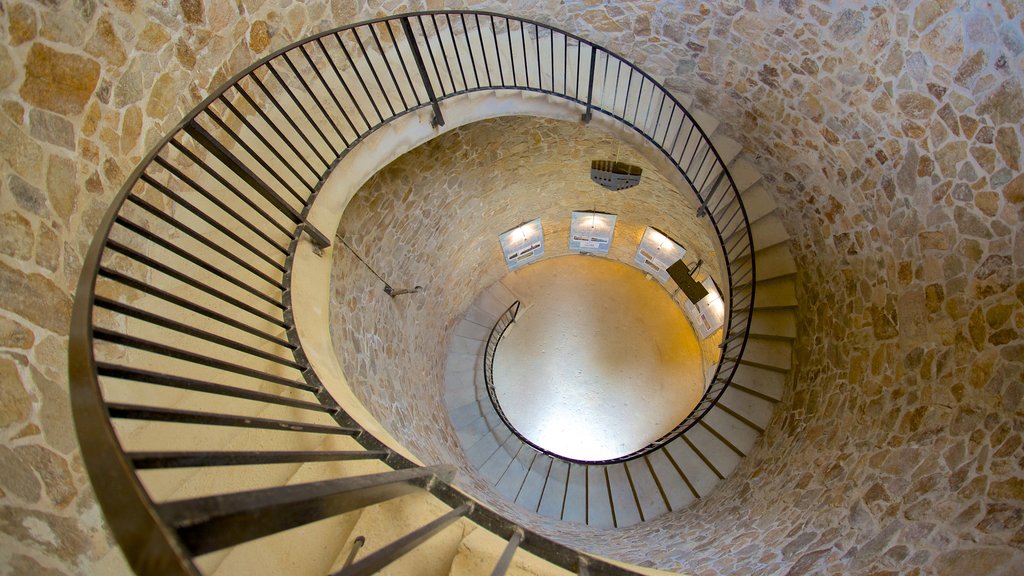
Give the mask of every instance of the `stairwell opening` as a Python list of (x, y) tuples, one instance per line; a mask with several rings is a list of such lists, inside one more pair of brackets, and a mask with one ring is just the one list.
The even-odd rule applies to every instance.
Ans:
[[(704, 391), (703, 360), (696, 335), (671, 295), (642, 272), (625, 264), (601, 258), (569, 255), (543, 261), (510, 273), (499, 283), (523, 305), (494, 350), (492, 380), (496, 403), (513, 429), (529, 443), (568, 460), (597, 461), (623, 457), (647, 446), (672, 430), (696, 405)], [(501, 290), (495, 286), (487, 291), (497, 297)]]
[[(474, 392), (471, 386), (452, 391), (453, 376), (467, 368), (474, 379), (483, 379), (477, 366), (460, 367), (448, 353), (459, 338), (459, 324), (478, 296), (508, 273), (497, 239), (501, 232), (537, 216), (543, 220), (547, 260), (556, 261), (571, 253), (567, 242), (571, 211), (592, 208), (620, 215), (608, 262), (631, 263), (647, 226), (654, 225), (687, 247), (687, 261), (702, 259), (709, 274), (719, 275), (720, 263), (707, 220), (700, 220), (690, 191), (682, 192), (646, 154), (593, 126), (532, 117), (508, 117), (482, 121), (448, 132), (400, 157), (370, 179), (348, 203), (338, 231), (389, 284), (424, 285), (424, 292), (389, 298), (380, 282), (349, 250), (336, 250), (332, 276), (331, 330), (335, 348), (350, 386), (369, 411), (425, 462), (455, 462), (459, 468), (456, 485), (502, 512), (554, 537), (575, 538), (581, 530), (622, 528), (684, 507), (695, 499), (694, 490), (710, 491), (719, 479), (711, 470), (690, 473), (693, 479), (682, 480), (673, 467), (687, 459), (698, 460), (697, 452), (677, 447), (678, 457), (658, 453), (629, 465), (581, 467), (562, 460), (543, 465), (549, 480), (535, 478), (542, 468), (530, 451), (514, 449), (501, 464), (482, 469), (470, 454), (473, 443), (454, 410), (468, 403), (453, 398)], [(644, 177), (639, 187), (619, 192), (608, 191), (589, 180), (589, 168), (593, 157), (616, 157), (643, 168)], [(697, 358), (692, 371), (701, 391), (707, 369), (717, 361), (719, 352), (714, 339), (692, 340), (690, 353)], [(717, 454), (701, 444), (719, 473), (726, 474), (739, 460), (734, 454)], [(660, 433), (670, 431), (693, 406), (692, 402), (664, 420)], [(630, 268), (679, 310), (666, 289)], [(440, 422), (435, 415), (448, 413), (452, 417)]]

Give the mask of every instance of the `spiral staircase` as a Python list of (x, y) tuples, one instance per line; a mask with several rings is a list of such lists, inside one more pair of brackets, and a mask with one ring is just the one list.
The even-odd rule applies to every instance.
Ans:
[[(309, 328), (308, 284), (317, 284), (304, 268), (330, 259), (332, 228), (314, 213), (325, 206), (338, 214), (360, 181), (349, 159), (375, 155), (377, 165), (442, 130), (484, 117), (543, 109), (609, 128), (656, 152), (693, 196), (718, 238), (727, 307), (721, 361), (701, 401), (666, 441), (636, 460), (583, 467), (524, 450), (508, 439), (479, 394), (477, 370), (488, 332), (510, 301), (498, 285), (482, 294), (454, 332), (445, 385), (453, 420), (469, 456), (509, 500), (547, 515), (602, 527), (621, 527), (685, 507), (728, 475), (766, 427), (785, 381), (795, 329), (794, 263), (786, 248), (786, 236), (755, 170), (735, 158), (740, 149), (714, 134), (714, 122), (691, 112), (652, 78), (605, 48), (543, 24), (492, 13), (437, 11), (393, 16), (324, 32), (278, 51), (236, 75), (197, 107), (151, 151), (129, 178), (96, 233), (76, 295), (69, 352), (73, 410), (85, 464), (111, 529), (132, 568), (139, 573), (418, 573), (549, 573), (630, 574), (651, 572), (574, 549), (505, 516), (454, 486), (451, 465), (425, 465), (394, 440), (354, 398), (323, 352), (325, 327)], [(456, 359), (454, 349), (476, 351)]]

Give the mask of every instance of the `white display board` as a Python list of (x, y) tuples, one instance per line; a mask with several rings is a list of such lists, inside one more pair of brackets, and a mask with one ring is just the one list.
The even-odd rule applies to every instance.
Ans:
[(612, 242), (617, 216), (613, 214), (581, 211), (572, 211), (569, 241), (569, 247), (571, 251), (593, 254), (608, 254)]
[(637, 250), (635, 262), (640, 268), (648, 272), (662, 282), (666, 282), (670, 279), (666, 268), (684, 257), (686, 250), (658, 230), (649, 226), (645, 231)]
[(502, 233), (499, 238), (507, 266), (510, 270), (514, 270), (539, 259), (544, 254), (544, 245), (543, 230), (539, 218)]
[(725, 309), (724, 301), (712, 279), (709, 277), (704, 279), (701, 283), (708, 291), (708, 295), (694, 304), (684, 297), (682, 299), (683, 308), (695, 330), (701, 338), (706, 338), (722, 327), (724, 323)]

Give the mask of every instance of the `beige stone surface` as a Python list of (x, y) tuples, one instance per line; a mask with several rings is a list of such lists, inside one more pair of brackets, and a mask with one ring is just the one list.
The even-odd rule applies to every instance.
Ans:
[[(558, 24), (619, 52), (720, 120), (720, 131), (736, 140), (765, 175), (764, 187), (777, 201), (799, 264), (800, 335), (793, 383), (763, 445), (714, 495), (691, 510), (621, 534), (580, 536), (600, 553), (698, 573), (937, 573), (966, 566), (1011, 573), (1021, 565), (1021, 502), (1011, 498), (1005, 483), (1021, 474), (1024, 303), (1021, 152), (1022, 5), (1015, 0), (979, 4), (908, 0), (887, 3), (753, 2), (629, 2), (518, 0), (473, 4)], [(88, 573), (112, 546), (75, 452), (67, 452), (67, 433), (51, 432), (61, 400), (39, 391), (32, 367), (66, 390), (60, 305), (69, 298), (98, 218), (142, 153), (221, 80), (255, 58), (247, 31), (257, 21), (266, 21), (271, 49), (333, 25), (412, 8), (465, 7), (464, 2), (378, 2), (331, 0), (284, 6), (277, 2), (11, 2), (0, 15), (0, 215), (14, 211), (30, 222), (34, 255), (45, 223), (59, 236), (43, 265), (3, 251), (0, 262), (21, 276), (10, 285), (56, 287), (54, 318), (34, 304), (4, 306), (1, 316), (34, 334), (34, 348), (23, 349), (24, 335), (3, 344), (4, 447), (49, 446), (68, 463), (77, 496), (62, 509), (40, 491), (35, 501), (5, 491), (0, 502), (0, 561), (16, 572)], [(74, 151), (55, 143), (52, 130), (32, 134), (31, 110), (55, 112), (73, 125)], [(97, 33), (124, 46), (124, 65), (90, 55), (86, 46)], [(144, 112), (137, 142), (121, 142), (120, 129), (131, 104)], [(175, 78), (173, 105), (162, 101), (147, 112), (150, 99), (165, 100), (150, 89), (163, 73)], [(924, 292), (925, 312), (905, 321), (896, 303)], [(25, 67), (33, 54), (71, 54), (51, 70)], [(17, 244), (24, 228), (3, 226), (4, 246)], [(73, 70), (67, 95), (48, 92)], [(45, 190), (46, 202), (15, 193)]]

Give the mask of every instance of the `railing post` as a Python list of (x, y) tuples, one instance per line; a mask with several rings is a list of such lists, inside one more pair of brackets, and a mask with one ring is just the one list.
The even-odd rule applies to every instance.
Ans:
[(706, 193), (701, 195), (701, 204), (695, 215), (699, 218), (706, 216), (708, 212), (708, 205), (715, 192), (722, 181), (726, 173), (724, 167), (711, 187)]
[(582, 117), (582, 121), (587, 124), (592, 118), (592, 99), (595, 70), (596, 58), (596, 47), (591, 43), (591, 54), (589, 68), (589, 72), (588, 91), (586, 105), (586, 110)]
[(423, 58), (415, 39), (408, 17), (401, 17), (401, 24), (414, 58), (415, 63), (427, 92), (427, 96), (430, 101), (433, 112), (432, 125), (434, 127), (444, 126), (445, 122), (439, 106), (438, 101), (428, 76)]

